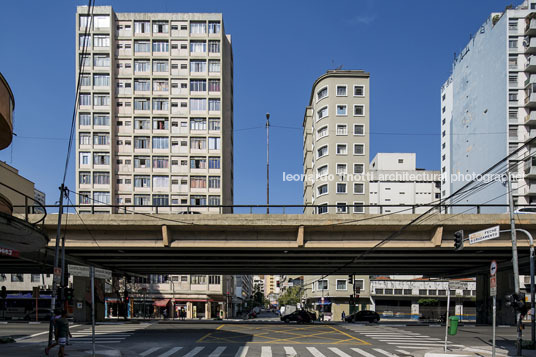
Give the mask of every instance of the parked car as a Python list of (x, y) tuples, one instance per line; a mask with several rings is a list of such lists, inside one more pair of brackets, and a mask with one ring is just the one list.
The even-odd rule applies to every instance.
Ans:
[(201, 212), (195, 211), (183, 211), (179, 212), (176, 213), (180, 214), (201, 214)]
[[(50, 309), (44, 308), (39, 308), (37, 312), (37, 314), (38, 320), (43, 321), (48, 321), (50, 320), (53, 313), (54, 312)], [(36, 310), (34, 309), (28, 313), (24, 316), (24, 320), (29, 321), (35, 321), (36, 319)]]
[(298, 323), (311, 323), (314, 319), (312, 316), (312, 314), (304, 310), (298, 310), (283, 316), (281, 316), (281, 321), (288, 323), (292, 321), (294, 321)]
[(519, 208), (513, 212), (516, 214), (536, 214), (536, 207), (524, 207), (523, 208)]
[(380, 317), (379, 314), (374, 311), (367, 310), (364, 310), (348, 315), (345, 319), (346, 322), (367, 321), (371, 323), (376, 323), (380, 321)]

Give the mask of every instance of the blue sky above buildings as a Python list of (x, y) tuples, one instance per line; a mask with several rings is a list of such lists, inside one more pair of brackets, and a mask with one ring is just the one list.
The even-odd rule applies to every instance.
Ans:
[[(97, 0), (95, 5), (112, 5), (116, 12), (223, 12), (225, 32), (231, 34), (234, 54), (234, 166), (235, 204), (263, 204), (265, 200), (266, 153), (265, 112), (271, 112), (270, 188), (271, 204), (299, 204), (303, 203), (301, 182), (283, 182), (283, 172), (302, 174), (303, 149), (302, 120), (314, 80), (329, 69), (341, 66), (345, 69), (362, 69), (371, 73), (370, 129), (371, 159), (378, 152), (416, 152), (418, 167), (440, 170), (440, 87), (450, 74), (454, 52), (459, 53), (491, 12), (503, 10), (510, 2), (497, 0), (403, 1), (354, 0), (325, 2), (321, 1), (233, 1), (111, 0), (106, 2)], [(62, 178), (74, 102), (75, 82), (75, 14), (77, 5), (86, 5), (87, 1), (58, 0), (45, 2), (44, 1), (3, 1), (0, 7), (0, 70), (9, 82), (15, 96), (15, 137), (11, 147), (0, 152), (0, 159), (19, 169), (21, 174), (35, 182), (37, 187), (47, 194), (47, 203), (55, 203)], [(66, 186), (75, 189), (75, 159), (72, 154)]]

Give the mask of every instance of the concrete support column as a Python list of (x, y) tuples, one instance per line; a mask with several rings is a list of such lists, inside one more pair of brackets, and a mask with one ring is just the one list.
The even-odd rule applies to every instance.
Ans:
[[(506, 307), (504, 297), (506, 295), (514, 292), (513, 270), (502, 270), (499, 268), (497, 275), (497, 325), (515, 325), (515, 315), (512, 308)], [(477, 276), (477, 280), (476, 311), (476, 320), (477, 324), (492, 324), (492, 299), (490, 295), (489, 274), (482, 274)]]
[(191, 302), (187, 302), (186, 307), (187, 305), (187, 313), (186, 317), (189, 319), (192, 319), (193, 317), (193, 304)]
[(411, 304), (411, 319), (414, 320), (419, 320), (420, 314), (418, 301), (412, 301)]
[(205, 317), (206, 319), (210, 319), (211, 317), (211, 304), (208, 300), (205, 305)]
[[(76, 322), (91, 322), (91, 303), (90, 278), (74, 276), (73, 279), (73, 302), (74, 308), (73, 317)], [(97, 322), (102, 322), (105, 318), (105, 308), (104, 285), (104, 280), (100, 279), (95, 279), (95, 318)], [(80, 309), (78, 306), (81, 304)]]

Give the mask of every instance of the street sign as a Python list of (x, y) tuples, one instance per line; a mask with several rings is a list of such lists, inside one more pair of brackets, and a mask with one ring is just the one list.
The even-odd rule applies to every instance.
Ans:
[(20, 255), (18, 251), (12, 249), (0, 247), (0, 255), (10, 256), (14, 257), (18, 257)]
[(495, 276), (497, 271), (497, 262), (494, 260), (493, 260), (490, 265), (490, 276)]
[(495, 296), (497, 295), (497, 289), (496, 276), (491, 276), (490, 279), (490, 296), (494, 297)]
[(469, 235), (469, 243), (472, 244), (478, 243), (487, 240), (497, 238), (500, 236), (500, 228), (499, 226), (496, 226), (483, 230), (470, 234)]
[[(86, 266), (73, 265), (69, 264), (68, 267), (69, 274), (73, 275), (74, 276), (89, 277), (90, 275), (90, 268)], [(113, 276), (112, 275), (110, 270), (101, 269), (99, 268), (95, 268), (95, 278), (104, 279), (109, 279)]]
[(459, 281), (449, 281), (448, 286), (449, 284), (449, 289), (455, 289), (462, 290), (467, 289), (467, 285), (465, 282)]

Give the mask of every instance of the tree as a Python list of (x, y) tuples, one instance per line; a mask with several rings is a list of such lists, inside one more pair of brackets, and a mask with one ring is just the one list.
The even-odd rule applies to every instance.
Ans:
[(301, 288), (299, 287), (290, 287), (280, 296), (278, 300), (279, 306), (292, 305), (297, 305), (300, 301), (301, 292)]

